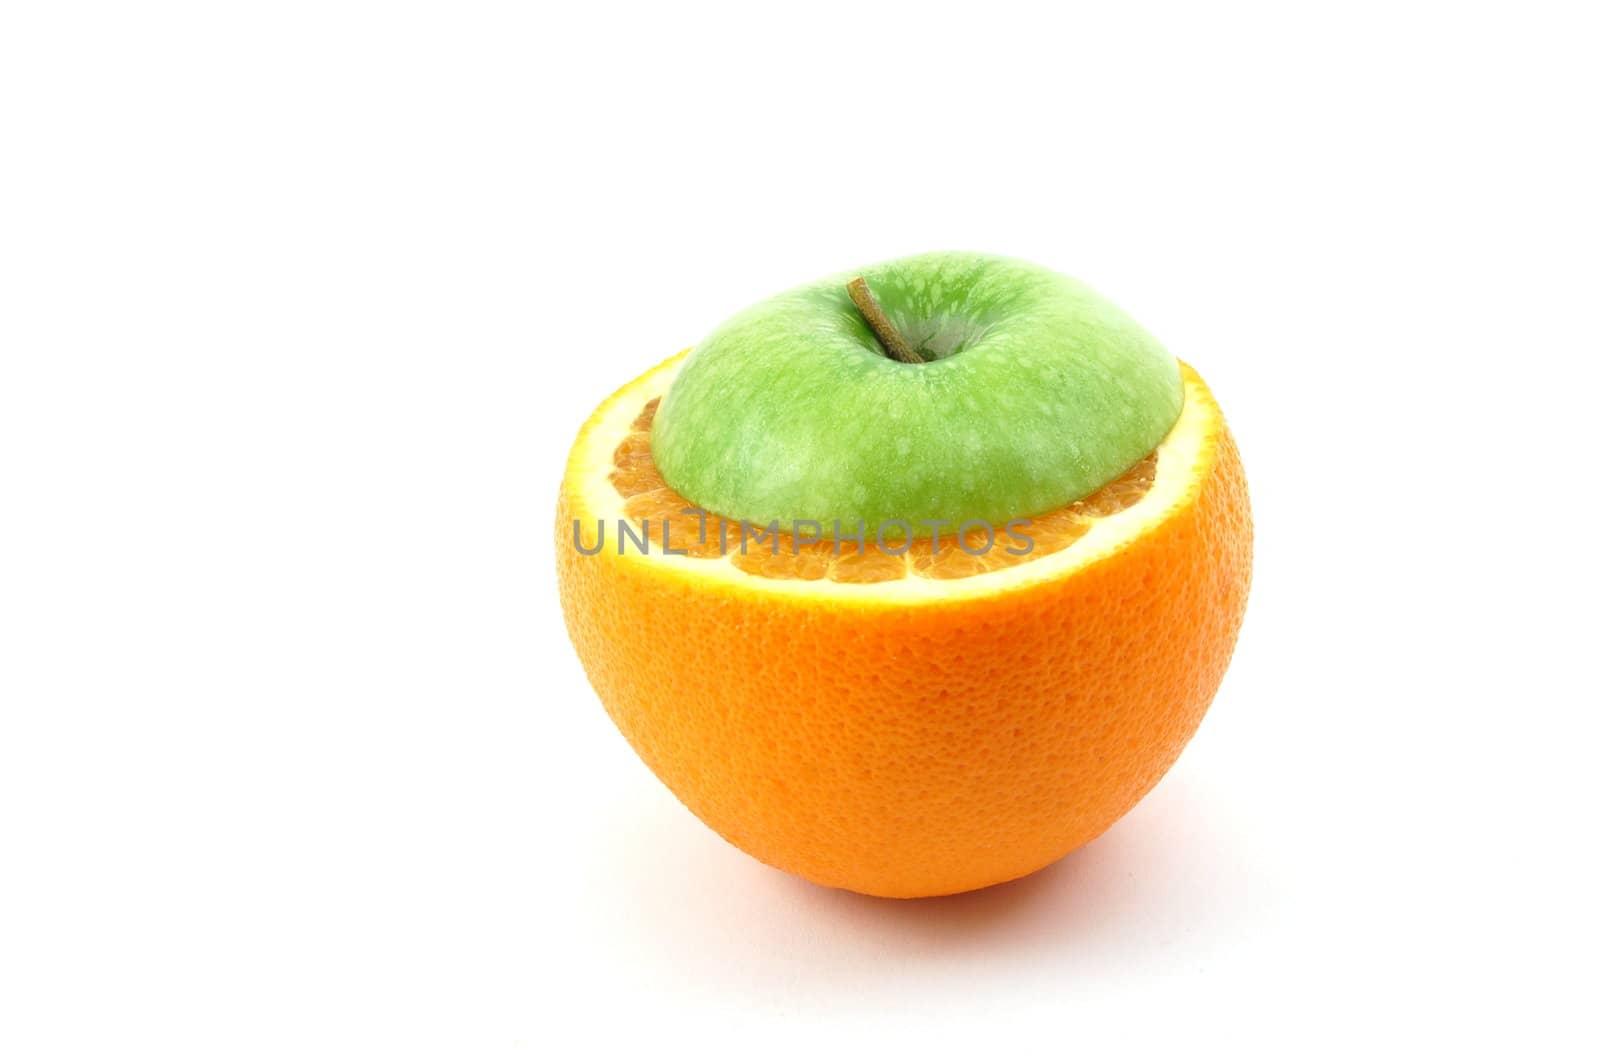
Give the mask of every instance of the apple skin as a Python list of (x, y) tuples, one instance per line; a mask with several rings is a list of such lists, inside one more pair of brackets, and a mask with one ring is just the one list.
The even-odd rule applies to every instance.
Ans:
[[(835, 520), (846, 537), (864, 525), (870, 537), (884, 522), (907, 522), (918, 537), (981, 520), (993, 526), (1051, 511), (1095, 492), (1155, 449), (1182, 411), (1183, 393), (1177, 361), (1132, 319), (1078, 281), (1029, 262), (978, 253), (944, 252), (902, 258), (804, 285), (747, 308), (719, 326), (694, 349), (656, 414), (652, 436), (653, 459), (670, 487), (708, 512), (760, 524), (817, 521), (830, 539)], [(892, 323), (929, 362), (911, 365), (890, 359), (846, 293), (846, 284), (863, 275)]]

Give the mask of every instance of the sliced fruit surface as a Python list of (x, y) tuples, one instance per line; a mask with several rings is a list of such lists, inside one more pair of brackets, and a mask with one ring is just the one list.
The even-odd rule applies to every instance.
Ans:
[[(959, 525), (905, 542), (904, 524), (893, 522), (872, 529), (859, 522), (837, 540), (818, 522), (797, 528), (794, 522), (760, 525), (706, 512), (667, 486), (654, 460), (650, 438), (660, 403), (684, 364), (685, 352), (635, 381), (598, 410), (568, 462), (567, 488), (582, 515), (577, 533), (585, 549), (594, 549), (603, 526), (606, 539), (598, 553), (618, 554), (619, 524), (631, 529), (621, 556), (641, 556), (643, 539), (649, 540), (652, 561), (707, 579), (817, 581), (837, 585), (965, 579), (1016, 568), (1018, 578), (1039, 580), (1117, 546), (1118, 539), (1134, 537), (1182, 488), (1183, 465), (1199, 454), (1209, 420), (1205, 403), (1179, 422), (1159, 447), (1091, 496), (1041, 515), (997, 524), (973, 522), (963, 536)], [(900, 588), (880, 588), (866, 597), (918, 598), (949, 593), (913, 584)], [(1069, 547), (1077, 548), (1045, 569), (1034, 568)], [(1191, 370), (1185, 380), (1210, 400)], [(973, 589), (990, 589), (994, 582), (982, 582)]]

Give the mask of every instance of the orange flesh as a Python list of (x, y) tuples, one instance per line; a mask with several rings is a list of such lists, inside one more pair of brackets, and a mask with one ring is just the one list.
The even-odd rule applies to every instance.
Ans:
[(624, 501), (623, 515), (658, 548), (664, 545), (697, 558), (718, 558), (726, 553), (737, 568), (752, 575), (773, 579), (830, 580), (841, 583), (874, 583), (910, 578), (959, 579), (1024, 563), (1069, 548), (1099, 520), (1132, 507), (1146, 495), (1155, 482), (1157, 459), (1153, 452), (1117, 479), (1090, 496), (1029, 521), (1018, 529), (1026, 540), (997, 527), (990, 546), (986, 529), (974, 528), (959, 542), (955, 532), (939, 535), (937, 551), (932, 537), (905, 543), (888, 542), (893, 551), (880, 548), (869, 533), (864, 547), (853, 540), (797, 544), (791, 535), (768, 536), (752, 525), (741, 551), (741, 523), (710, 514), (701, 517), (693, 504), (666, 485), (652, 458), (650, 433), (659, 398), (645, 404), (614, 453), (610, 481)]

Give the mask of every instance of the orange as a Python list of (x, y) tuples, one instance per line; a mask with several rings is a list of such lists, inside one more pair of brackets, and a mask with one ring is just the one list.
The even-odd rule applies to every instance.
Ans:
[[(1244, 610), (1251, 569), (1251, 521), (1243, 469), (1220, 411), (1199, 376), (1184, 366), (1185, 404), (1178, 422), (1153, 455), (1092, 497), (1031, 521), (1029, 551), (1003, 533), (986, 554), (950, 541), (854, 545), (749, 541), (741, 554), (738, 524), (695, 518), (655, 471), (649, 448), (650, 418), (681, 364), (682, 354), (628, 384), (603, 403), (580, 431), (563, 478), (556, 532), (560, 591), (571, 638), (603, 705), (642, 759), (691, 811), (730, 842), (762, 861), (818, 883), (891, 898), (962, 892), (1025, 876), (1096, 837), (1136, 804), (1168, 770), (1199, 725), (1228, 663)], [(647, 533), (649, 552), (614, 542), (620, 519)], [(662, 553), (662, 518), (670, 519), (666, 544), (683, 555)], [(719, 528), (729, 529), (727, 554), (720, 549)], [(608, 539), (592, 553), (601, 524)]]

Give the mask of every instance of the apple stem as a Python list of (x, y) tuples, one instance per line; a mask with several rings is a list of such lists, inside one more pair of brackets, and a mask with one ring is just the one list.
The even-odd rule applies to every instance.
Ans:
[(847, 290), (851, 299), (890, 358), (902, 363), (922, 364), (928, 361), (908, 344), (891, 323), (862, 276), (858, 276), (848, 283)]

